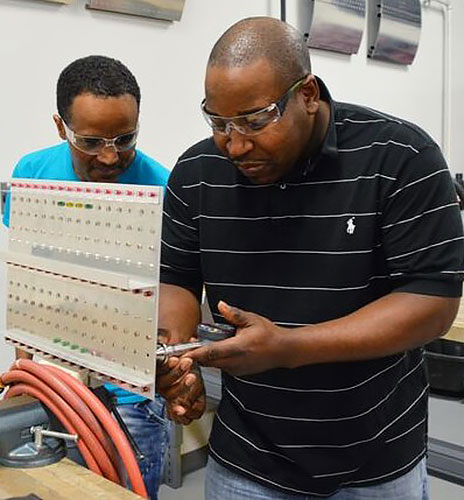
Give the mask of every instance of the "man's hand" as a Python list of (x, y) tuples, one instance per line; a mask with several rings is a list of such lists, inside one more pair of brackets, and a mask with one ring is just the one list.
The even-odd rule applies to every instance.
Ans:
[[(182, 359), (171, 357), (163, 366), (157, 366), (156, 390), (166, 399), (168, 416), (178, 423), (187, 424), (201, 416), (205, 407), (205, 400), (204, 389), (201, 376), (194, 371), (192, 360)], [(200, 303), (195, 293), (179, 286), (161, 283), (159, 301), (159, 340), (169, 344), (186, 342), (194, 333), (201, 318)]]
[(178, 423), (185, 425), (189, 424), (194, 420), (200, 418), (205, 410), (206, 404), (205, 392), (201, 375), (195, 368), (191, 359), (187, 358), (170, 357), (167, 362), (158, 369), (156, 385), (157, 391), (165, 398), (167, 406), (167, 414), (170, 419)]
[(181, 359), (191, 359), (205, 366), (219, 367), (232, 375), (244, 375), (258, 373), (284, 366), (284, 337), (286, 330), (276, 325), (269, 320), (259, 315), (232, 307), (221, 301), (218, 305), (218, 309), (226, 320), (237, 327), (237, 333), (233, 338), (222, 341), (213, 342), (207, 346), (196, 349), (184, 355)]

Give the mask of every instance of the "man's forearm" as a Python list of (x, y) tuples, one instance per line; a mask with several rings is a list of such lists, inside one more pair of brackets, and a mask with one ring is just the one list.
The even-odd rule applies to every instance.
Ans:
[(460, 299), (403, 293), (393, 293), (372, 303), (349, 315), (342, 318), (292, 330), (286, 333), (283, 366), (291, 368), (312, 363), (323, 363), (353, 361), (377, 358), (408, 350), (429, 342), (447, 332), (451, 326), (459, 307)]
[(201, 319), (201, 313), (199, 301), (193, 293), (188, 290), (178, 286), (165, 284), (161, 284), (160, 288), (159, 307), (159, 328), (167, 331), (169, 336), (168, 343), (174, 343), (188, 341), (191, 337), (195, 335), (196, 328)]

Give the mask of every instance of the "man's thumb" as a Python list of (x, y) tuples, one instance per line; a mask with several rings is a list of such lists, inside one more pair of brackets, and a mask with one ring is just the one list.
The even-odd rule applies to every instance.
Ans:
[(244, 327), (248, 325), (248, 313), (236, 307), (231, 306), (227, 304), (227, 303), (223, 301), (218, 301), (218, 309), (220, 313), (221, 313), (225, 320), (234, 325), (240, 327)]

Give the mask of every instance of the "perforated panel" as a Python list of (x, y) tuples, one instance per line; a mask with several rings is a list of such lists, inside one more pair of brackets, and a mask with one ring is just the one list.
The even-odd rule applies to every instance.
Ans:
[(118, 188), (110, 188), (104, 184), (74, 183), (55, 183), (35, 181), (34, 183), (26, 182), (12, 182), (9, 251), (24, 253), (127, 273), (148, 276), (158, 276), (158, 252), (157, 243), (160, 237), (160, 201), (161, 197), (159, 188), (118, 185)]
[[(156, 361), (159, 254), (161, 222), (161, 188), (117, 185), (115, 189), (102, 184), (29, 181), (17, 181), (12, 184), (11, 205), (11, 221), (8, 260), (7, 338), (39, 351), (55, 356), (91, 370), (100, 376), (131, 384), (133, 390), (153, 396)], [(132, 289), (114, 285), (113, 274), (143, 277), (152, 286)]]

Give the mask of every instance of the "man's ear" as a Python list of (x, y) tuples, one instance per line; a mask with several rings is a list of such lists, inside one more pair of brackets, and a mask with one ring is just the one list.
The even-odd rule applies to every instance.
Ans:
[(301, 87), (301, 93), (304, 99), (305, 104), (307, 112), (311, 115), (316, 114), (319, 108), (320, 93), (318, 84), (316, 79), (314, 75), (308, 75), (307, 79)]
[(67, 139), (63, 123), (61, 117), (57, 114), (53, 114), (53, 120), (55, 123), (59, 135), (62, 140), (67, 140)]

